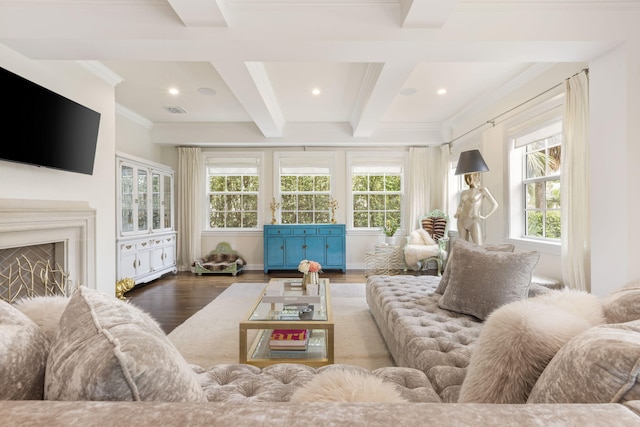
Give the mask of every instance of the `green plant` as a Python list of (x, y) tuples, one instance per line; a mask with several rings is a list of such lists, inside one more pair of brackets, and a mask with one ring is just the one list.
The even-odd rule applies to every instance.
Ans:
[(386, 225), (382, 227), (384, 234), (388, 237), (393, 237), (396, 232), (399, 227), (400, 226), (396, 223), (391, 221), (392, 220), (387, 220), (385, 224)]

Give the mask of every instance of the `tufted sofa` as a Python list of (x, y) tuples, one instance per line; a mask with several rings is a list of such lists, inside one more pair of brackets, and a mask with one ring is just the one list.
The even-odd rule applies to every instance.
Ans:
[(471, 316), (441, 309), (437, 303), (441, 295), (435, 292), (441, 277), (426, 275), (417, 276), (399, 275), (397, 276), (370, 276), (366, 283), (366, 298), (373, 317), (397, 365), (414, 368), (425, 373), (443, 402), (455, 402), (466, 371), (473, 348), (482, 328), (483, 322)]
[[(437, 420), (437, 425), (503, 425), (536, 426), (541, 424), (609, 426), (613, 418), (619, 426), (639, 425), (640, 404), (636, 400), (613, 404), (500, 405), (443, 403), (430, 378), (421, 370), (405, 367), (386, 367), (371, 371), (349, 365), (333, 365), (317, 368), (294, 364), (280, 364), (262, 368), (241, 364), (214, 365), (206, 368), (187, 364), (149, 316), (129, 304), (81, 287), (70, 300), (43, 301), (48, 308), (43, 316), (42, 304), (14, 306), (0, 302), (0, 416), (4, 425), (95, 426), (111, 425), (232, 426), (285, 424), (289, 425), (378, 426), (424, 424), (425, 420)], [(338, 399), (296, 400), (295, 395), (325, 375), (336, 371), (346, 378), (353, 374), (376, 379), (399, 395), (401, 401), (371, 400), (359, 398), (355, 382), (340, 386), (345, 393)]]
[(373, 316), (397, 365), (417, 369), (425, 373), (434, 390), (444, 403), (480, 402), (489, 403), (626, 403), (640, 399), (640, 281), (631, 282), (602, 299), (584, 292), (565, 290), (550, 290), (534, 283), (530, 284), (527, 297), (499, 307), (484, 320), (441, 308), (440, 278), (433, 276), (370, 276), (366, 285), (366, 297)]

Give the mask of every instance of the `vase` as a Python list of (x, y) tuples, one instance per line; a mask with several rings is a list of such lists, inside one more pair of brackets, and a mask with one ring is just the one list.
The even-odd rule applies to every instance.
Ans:
[(319, 284), (319, 273), (317, 272), (307, 272), (309, 273), (304, 273), (303, 277), (302, 286), (305, 291), (306, 291), (308, 283), (309, 284)]

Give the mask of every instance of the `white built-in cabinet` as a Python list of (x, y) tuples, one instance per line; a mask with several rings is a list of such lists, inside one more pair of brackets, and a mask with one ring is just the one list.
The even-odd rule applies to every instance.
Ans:
[(169, 272), (176, 273), (176, 233), (174, 227), (174, 174), (172, 169), (166, 166), (123, 155), (117, 155), (117, 225), (118, 229), (117, 244), (117, 280), (132, 278), (136, 284), (149, 282)]

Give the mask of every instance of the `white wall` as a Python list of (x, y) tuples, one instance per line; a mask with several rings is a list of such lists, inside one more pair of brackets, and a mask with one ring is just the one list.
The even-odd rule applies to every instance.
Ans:
[(594, 60), (590, 65), (591, 175), (591, 185), (592, 281), (592, 293), (603, 295), (624, 283), (640, 278), (640, 230), (637, 226), (638, 213), (640, 209), (640, 192), (637, 187), (640, 180), (640, 119), (640, 46), (636, 42), (625, 44)]
[[(97, 277), (89, 279), (94, 281), (97, 289), (110, 294), (115, 293), (115, 248), (114, 244), (115, 228), (115, 162), (114, 157), (115, 125), (114, 88), (77, 63), (69, 61), (33, 61), (0, 44), (0, 66), (92, 109), (101, 113), (100, 127), (93, 176), (38, 167), (29, 165), (0, 161), (0, 198), (16, 199), (85, 201), (96, 210), (96, 233), (95, 248), (97, 263), (95, 270)], [(19, 135), (4, 136), (3, 144), (29, 144), (30, 141), (21, 140)]]

